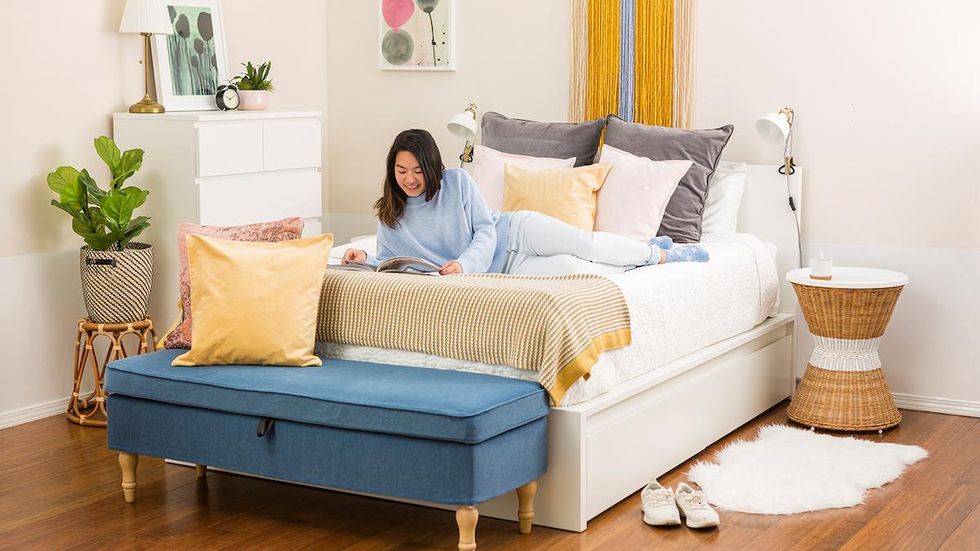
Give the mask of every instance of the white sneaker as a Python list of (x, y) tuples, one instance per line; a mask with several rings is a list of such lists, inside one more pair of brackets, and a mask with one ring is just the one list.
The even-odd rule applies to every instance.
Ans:
[(702, 492), (695, 490), (684, 482), (678, 484), (675, 500), (682, 516), (686, 517), (686, 523), (689, 528), (704, 528), (717, 527), (719, 524), (719, 517), (717, 513), (705, 500)]
[(643, 519), (645, 523), (655, 526), (674, 526), (680, 524), (680, 518), (673, 491), (669, 488), (665, 488), (655, 480), (647, 485), (641, 492), (641, 501), (644, 514)]

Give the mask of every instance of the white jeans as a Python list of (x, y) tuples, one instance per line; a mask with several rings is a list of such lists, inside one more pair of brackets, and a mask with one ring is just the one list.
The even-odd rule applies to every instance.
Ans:
[(503, 273), (522, 275), (561, 275), (577, 273), (607, 274), (624, 272), (637, 266), (659, 262), (659, 250), (648, 243), (605, 232), (594, 232), (581, 229), (549, 216), (533, 211), (516, 211), (511, 216), (507, 249), (508, 253)]

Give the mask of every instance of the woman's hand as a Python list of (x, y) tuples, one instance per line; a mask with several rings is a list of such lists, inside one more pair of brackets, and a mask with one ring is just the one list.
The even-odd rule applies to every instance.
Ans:
[(342, 260), (342, 264), (347, 264), (355, 262), (365, 262), (367, 259), (367, 254), (365, 251), (357, 249), (347, 249), (343, 256)]
[(453, 260), (448, 262), (439, 269), (440, 276), (441, 275), (460, 274), (464, 273), (463, 269), (458, 261)]

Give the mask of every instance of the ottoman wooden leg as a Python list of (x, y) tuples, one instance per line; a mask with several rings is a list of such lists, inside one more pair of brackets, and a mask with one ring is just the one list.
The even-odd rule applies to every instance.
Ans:
[(458, 547), (459, 551), (472, 551), (476, 549), (476, 540), (475, 542), (476, 527), (479, 516), (478, 509), (474, 506), (460, 506), (457, 510), (456, 515), (456, 519), (459, 531), (459, 538)]
[(138, 461), (138, 455), (121, 452), (119, 455), (119, 462), (122, 473), (122, 484), (121, 484), (126, 502), (131, 503), (135, 501), (137, 484), (136, 473)]
[(534, 516), (534, 499), (537, 488), (537, 481), (532, 481), (516, 489), (519, 502), (519, 508), (518, 515), (520, 532), (527, 535), (531, 532)]
[(207, 467), (206, 465), (196, 464), (195, 467), (197, 477), (201, 478), (206, 476), (207, 471)]

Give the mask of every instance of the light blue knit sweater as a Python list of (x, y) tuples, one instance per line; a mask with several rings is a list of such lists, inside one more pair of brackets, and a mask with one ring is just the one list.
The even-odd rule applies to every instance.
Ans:
[(397, 256), (410, 256), (422, 258), (441, 266), (451, 260), (457, 260), (465, 273), (501, 272), (505, 263), (510, 214), (490, 211), (474, 181), (466, 171), (454, 167), (443, 171), (440, 191), (428, 202), (424, 195), (407, 198), (405, 212), (394, 229), (379, 222), (377, 232), (377, 258), (369, 258), (369, 262), (375, 263)]

